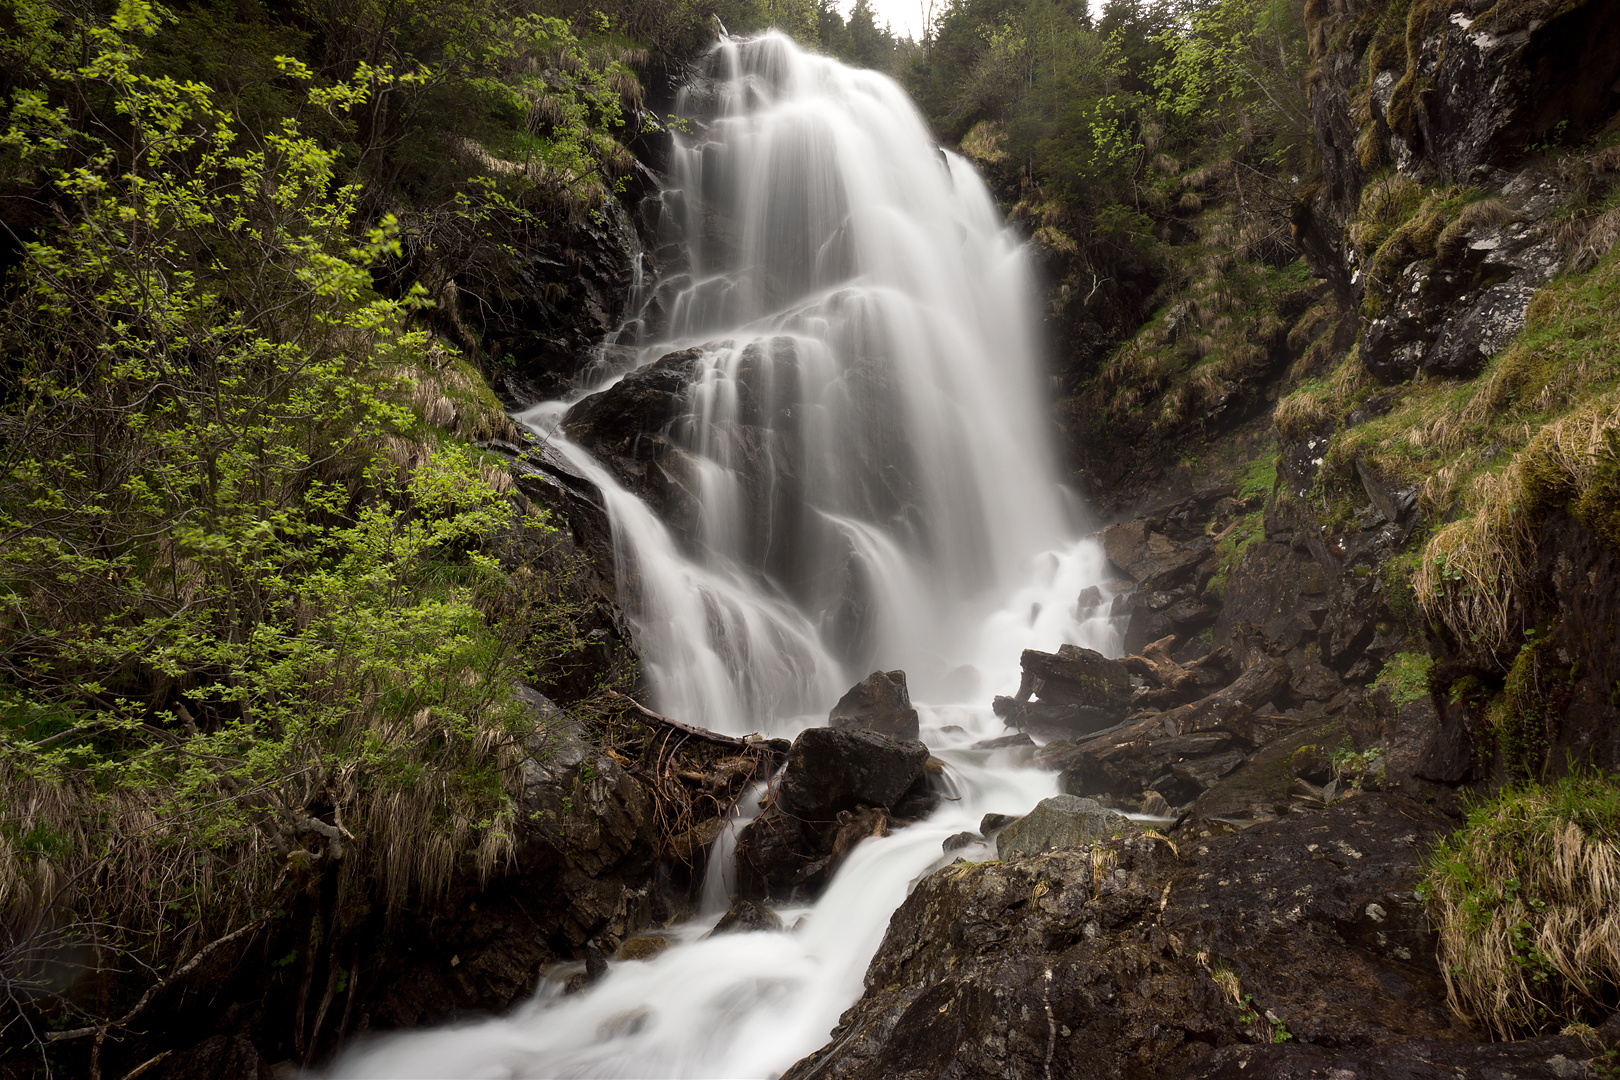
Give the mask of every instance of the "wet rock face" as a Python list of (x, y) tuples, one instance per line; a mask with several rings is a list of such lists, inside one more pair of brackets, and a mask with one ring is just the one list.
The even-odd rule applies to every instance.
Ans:
[[(1306, 1046), (1294, 1043), (1265, 1046), (1229, 1046), (1176, 1072), (1174, 1080), (1416, 1080), (1571, 1080), (1601, 1075), (1590, 1067), (1596, 1047), (1572, 1035), (1485, 1045), (1470, 1045), (1438, 1040), (1406, 1040), (1368, 1048)], [(1611, 1048), (1620, 1041), (1619, 1033), (1605, 1042)]]
[(1434, 90), (1417, 104), (1416, 117), (1421, 144), (1442, 177), (1476, 183), (1488, 176), (1490, 168), (1514, 163), (1534, 145), (1557, 134), (1577, 144), (1616, 109), (1614, 86), (1620, 79), (1620, 54), (1612, 46), (1620, 32), (1620, 12), (1611, 4), (1589, 0), (1553, 8), (1559, 17), (1526, 19), (1518, 26), (1509, 14), (1492, 20), (1476, 19), (1477, 6), (1459, 3), (1421, 49), (1425, 63), (1421, 75), (1432, 78)]
[[(479, 304), (451, 299), (444, 308), (459, 313), (457, 324), (475, 332), (496, 373), (491, 382), (509, 404), (522, 405), (557, 397), (568, 391), (594, 355), (595, 347), (615, 329), (623, 315), (638, 258), (649, 269), (647, 256), (637, 251), (636, 224), (617, 201), (609, 201), (600, 216), (593, 215), (561, 228), (532, 231), (514, 253), (509, 272), (479, 288)], [(633, 182), (630, 199), (651, 188)]]
[(672, 436), (672, 427), (687, 408), (687, 391), (704, 366), (703, 349), (693, 348), (671, 353), (632, 372), (610, 388), (579, 401), (566, 413), (561, 430), (608, 468), (622, 484), (645, 499), (666, 519), (678, 525), (691, 520), (697, 512), (697, 499), (690, 489), (680, 449)]
[(1549, 698), (1544, 728), (1547, 749), (1543, 762), (1555, 774), (1575, 761), (1610, 770), (1620, 769), (1620, 634), (1615, 633), (1620, 605), (1620, 553), (1566, 512), (1550, 516), (1539, 537), (1537, 577), (1541, 599), (1532, 618), (1550, 627), (1547, 643), (1538, 651), (1547, 682), (1561, 685)]
[[(1422, 849), (1447, 826), (1443, 820), (1400, 796), (1364, 794), (1328, 809), (1174, 849), (1163, 840), (1142, 836), (1108, 839), (1098, 849), (1070, 848), (993, 863), (948, 866), (924, 879), (896, 914), (866, 976), (864, 996), (844, 1015), (825, 1047), (796, 1065), (783, 1079), (1080, 1076), (1102, 1079), (1169, 1075), (1225, 1046), (1272, 1041), (1271, 1011), (1297, 1040), (1328, 1048), (1372, 1046), (1418, 1038), (1455, 1037), (1430, 939), (1412, 891)], [(1229, 971), (1224, 989), (1211, 972)]]
[(903, 740), (917, 740), (920, 734), (918, 713), (911, 705), (905, 672), (898, 671), (874, 672), (843, 695), (829, 713), (829, 725), (835, 728), (850, 727), (863, 728)]
[(1370, 321), (1362, 334), (1360, 355), (1364, 368), (1385, 383), (1405, 382), (1420, 370), (1441, 377), (1473, 377), (1522, 330), (1530, 299), (1560, 270), (1563, 260), (1558, 244), (1541, 229), (1522, 222), (1477, 229), (1467, 235), (1456, 255), (1409, 263), (1398, 277), (1385, 312)]

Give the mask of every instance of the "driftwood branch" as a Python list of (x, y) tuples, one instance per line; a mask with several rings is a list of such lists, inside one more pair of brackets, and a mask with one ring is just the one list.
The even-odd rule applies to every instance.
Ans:
[(609, 696), (622, 697), (628, 702), (639, 717), (648, 722), (712, 744), (732, 748), (744, 748), (753, 749), (754, 745), (743, 739), (725, 735), (700, 727), (685, 723), (652, 711), (633, 699), (613, 691), (608, 691)]

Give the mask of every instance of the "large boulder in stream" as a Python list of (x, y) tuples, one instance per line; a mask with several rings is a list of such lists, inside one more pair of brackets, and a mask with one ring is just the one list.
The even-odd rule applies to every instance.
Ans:
[(1081, 706), (1120, 713), (1130, 703), (1132, 688), (1129, 671), (1121, 661), (1109, 659), (1096, 651), (1072, 644), (1063, 644), (1055, 654), (1026, 649), (1021, 654), (1022, 679), (1017, 697), (1019, 701), (1036, 700), (1047, 704)]
[(911, 704), (905, 671), (896, 670), (887, 672), (876, 671), (845, 693), (829, 713), (829, 725), (834, 728), (858, 727), (905, 740), (917, 740), (920, 733), (918, 712)]
[(1102, 838), (1132, 829), (1129, 818), (1090, 799), (1065, 794), (1042, 800), (1030, 813), (1006, 826), (997, 838), (998, 855), (1004, 859), (1037, 854), (1056, 849), (1087, 846)]
[(1021, 654), (1022, 677), (1017, 697), (997, 696), (992, 709), (1010, 727), (1054, 738), (1077, 738), (1109, 728), (1124, 719), (1133, 691), (1129, 672), (1123, 662), (1107, 658), (1095, 651), (1072, 644), (1063, 644), (1055, 654), (1028, 649)]
[(794, 742), (769, 804), (740, 835), (735, 859), (738, 895), (751, 899), (812, 895), (821, 888), (854, 846), (867, 837), (886, 834), (892, 820), (920, 816), (931, 805), (927, 769), (929, 753), (923, 742), (901, 740), (860, 728), (812, 728), (802, 732)]

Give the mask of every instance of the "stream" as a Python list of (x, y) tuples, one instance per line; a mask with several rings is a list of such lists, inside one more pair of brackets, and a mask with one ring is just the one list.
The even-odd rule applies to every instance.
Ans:
[[(663, 313), (651, 340), (605, 353), (597, 386), (518, 417), (599, 486), (612, 523), (622, 600), (657, 710), (725, 733), (785, 736), (822, 723), (837, 696), (874, 669), (906, 671), (925, 743), (944, 763), (948, 799), (925, 821), (859, 844), (815, 903), (777, 907), (786, 930), (705, 936), (728, 906), (726, 862), (753, 803), (745, 801), (716, 845), (698, 919), (666, 930), (673, 944), (653, 960), (616, 963), (585, 992), (565, 997), (555, 981), (506, 1016), (376, 1039), (349, 1050), (326, 1073), (333, 1077), (770, 1077), (819, 1047), (855, 998), (892, 913), (920, 877), (954, 859), (995, 856), (983, 840), (945, 855), (941, 842), (993, 813), (1020, 814), (1057, 790), (1057, 774), (1027, 767), (1032, 748), (974, 749), (974, 743), (1008, 734), (988, 703), (1018, 689), (1020, 650), (1074, 643), (1118, 656), (1103, 557), (1074, 498), (1060, 487), (1043, 402), (1036, 286), (1024, 247), (1002, 224), (990, 193), (968, 162), (939, 148), (912, 103), (890, 78), (805, 53), (780, 34), (722, 41), (708, 57), (708, 74), (681, 92), (671, 185), (662, 195), (663, 222), (686, 256), (650, 297)], [(703, 358), (673, 433), (692, 463), (697, 512), (676, 529), (559, 429), (568, 406), (662, 356), (697, 346)], [(1076, 598), (1092, 585), (1102, 600), (1082, 610)]]

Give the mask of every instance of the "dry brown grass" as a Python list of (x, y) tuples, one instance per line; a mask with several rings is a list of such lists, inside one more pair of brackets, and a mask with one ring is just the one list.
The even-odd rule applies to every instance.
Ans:
[(1445, 625), (1465, 647), (1490, 655), (1507, 648), (1519, 633), (1518, 603), (1531, 592), (1535, 526), (1548, 502), (1578, 497), (1591, 488), (1612, 432), (1620, 428), (1620, 392), (1612, 392), (1542, 427), (1501, 473), (1483, 473), (1474, 479), (1468, 499), (1470, 515), (1443, 527), (1428, 542), (1413, 581), (1418, 600), (1429, 617)]
[(992, 121), (979, 121), (963, 138), (959, 144), (961, 152), (971, 160), (986, 164), (998, 164), (1006, 159), (1006, 153), (1002, 145), (1004, 137), (999, 125)]
[(468, 441), (479, 442), (494, 439), (516, 442), (520, 440), (519, 430), (481, 375), (463, 355), (435, 346), (421, 362), (398, 368), (392, 374), (408, 381), (410, 405), (427, 423)]
[(1360, 363), (1358, 351), (1353, 349), (1326, 379), (1313, 381), (1280, 400), (1273, 413), (1273, 421), (1285, 436), (1295, 439), (1329, 430), (1341, 420), (1346, 407), (1358, 391), (1373, 380)]
[(1431, 853), (1424, 898), (1439, 935), (1439, 959), (1447, 981), (1449, 1004), (1458, 1015), (1507, 1039), (1562, 1027), (1604, 1010), (1604, 996), (1620, 985), (1620, 812), (1613, 780), (1580, 775), (1549, 786), (1505, 791), (1497, 802), (1474, 809), (1465, 827)]
[(1515, 220), (1519, 215), (1501, 199), (1487, 198), (1468, 204), (1439, 234), (1436, 244), (1437, 255), (1448, 263), (1455, 260), (1474, 233), (1481, 229), (1494, 227)]
[[(82, 962), (93, 968), (111, 951), (163, 955), (187, 951), (262, 914), (283, 869), (267, 838), (258, 833), (224, 850), (195, 842), (207, 821), (175, 813), (145, 793), (115, 789), (103, 791), (81, 783), (34, 776), (0, 760), (0, 785), (9, 803), (0, 816), (0, 933), (7, 951), (19, 951), (25, 958), (18, 974), (27, 979), (30, 946), (71, 923), (73, 944), (92, 951)], [(174, 918), (176, 913), (203, 910), (224, 918)], [(216, 797), (221, 804), (233, 802), (233, 794), (222, 789)], [(31, 957), (48, 965), (61, 957)]]
[(1620, 240), (1620, 206), (1603, 213), (1583, 218), (1572, 219), (1565, 234), (1560, 238), (1568, 255), (1567, 268), (1573, 272), (1583, 272), (1592, 268), (1610, 252)]

